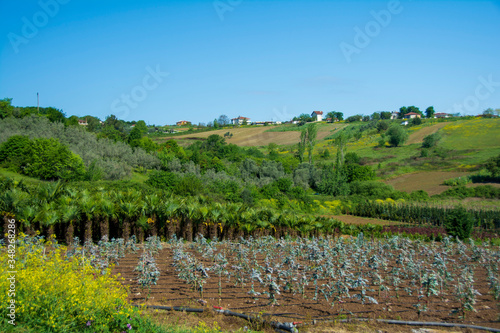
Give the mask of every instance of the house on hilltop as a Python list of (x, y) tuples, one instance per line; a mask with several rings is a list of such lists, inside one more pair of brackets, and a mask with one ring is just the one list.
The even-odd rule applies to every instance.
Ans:
[(234, 125), (241, 125), (249, 122), (250, 118), (239, 116), (239, 117), (231, 119), (231, 123)]
[(180, 126), (189, 125), (191, 124), (191, 122), (183, 120), (179, 121), (176, 123), (176, 126)]
[(322, 121), (323, 113), (323, 111), (313, 111), (311, 115), (311, 117), (312, 117), (314, 121), (318, 121), (318, 122)]
[(405, 120), (406, 119), (421, 118), (421, 115), (419, 113), (411, 112), (404, 115)]
[(86, 119), (84, 120), (78, 120), (78, 124), (84, 126), (88, 126), (88, 123)]

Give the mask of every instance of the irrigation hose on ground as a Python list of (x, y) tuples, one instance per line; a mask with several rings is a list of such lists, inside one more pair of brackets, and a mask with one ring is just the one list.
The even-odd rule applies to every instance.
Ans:
[[(164, 306), (148, 305), (134, 305), (132, 306), (139, 307), (145, 307), (149, 309), (163, 310), (170, 311), (177, 311), (192, 312), (201, 313), (206, 310), (202, 308), (173, 307)], [(295, 322), (291, 323), (282, 323), (274, 321), (269, 322), (261, 320), (263, 323), (268, 324), (279, 332), (283, 330), (287, 332), (297, 332), (296, 325), (300, 323)], [(223, 309), (223, 308), (215, 306), (213, 308), (215, 312), (221, 313), (225, 315), (238, 317), (246, 320), (251, 322), (258, 320), (256, 317)]]
[[(434, 322), (404, 321), (399, 320), (379, 319), (355, 318), (350, 319), (332, 320), (315, 320), (313, 324), (318, 324), (318, 322), (325, 322), (348, 323), (355, 321), (374, 321), (382, 323), (397, 325), (418, 326), (433, 326), (440, 327), (463, 328), (467, 328), (481, 330), (491, 332), (500, 333), (500, 329), (456, 323)], [(278, 331), (297, 332), (297, 325), (306, 326), (312, 324), (303, 324), (300, 322), (296, 322), (282, 323), (274, 321), (268, 322), (262, 321), (269, 324)], [(201, 313), (205, 310), (202, 308), (173, 307), (149, 305), (145, 305), (146, 308), (170, 311), (180, 311)], [(238, 317), (250, 321), (257, 321), (256, 317), (224, 309), (220, 307), (214, 306), (213, 309), (217, 312), (225, 315)], [(132, 305), (138, 307), (142, 307), (139, 305)]]

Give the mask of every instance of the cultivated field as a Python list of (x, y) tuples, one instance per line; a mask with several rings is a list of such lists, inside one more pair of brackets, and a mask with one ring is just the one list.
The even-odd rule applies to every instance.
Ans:
[(464, 172), (450, 172), (432, 171), (430, 172), (424, 172), (405, 174), (385, 181), (385, 183), (393, 186), (397, 190), (409, 193), (419, 190), (424, 190), (430, 195), (440, 194), (450, 188), (449, 186), (442, 185), (444, 181), (452, 178), (468, 176), (468, 173)]
[(114, 267), (113, 273), (119, 273), (125, 278), (124, 283), (130, 287), (129, 299), (133, 302), (167, 306), (182, 306), (196, 308), (218, 306), (245, 314), (260, 315), (269, 320), (277, 320), (281, 322), (323, 320), (332, 320), (342, 318), (377, 318), (420, 321), (454, 322), (499, 328), (497, 304), (500, 291), (497, 278), (498, 266), (498, 248), (490, 249), (448, 242), (438, 243), (420, 243), (397, 237), (387, 240), (365, 240), (362, 236), (357, 238), (336, 238), (313, 240), (300, 239), (289, 241), (264, 238), (227, 242), (208, 242), (204, 240), (192, 243), (175, 242), (163, 245), (154, 256), (161, 274), (157, 285), (152, 286), (147, 302), (148, 290), (137, 286), (135, 268), (140, 254), (129, 254)]
[[(266, 146), (271, 143), (275, 143), (279, 145), (288, 145), (297, 144), (300, 139), (300, 131), (267, 132), (272, 127), (266, 126), (262, 126), (258, 127), (251, 127), (233, 128), (217, 130), (200, 133), (161, 138), (161, 142), (172, 138), (181, 141), (204, 140), (209, 136), (215, 134), (222, 136), (226, 133), (229, 132), (234, 135), (230, 138), (226, 138), (226, 142), (242, 146)], [(335, 129), (339, 129), (344, 126), (329, 124), (318, 127), (318, 131), (317, 140), (322, 140), (333, 133)]]

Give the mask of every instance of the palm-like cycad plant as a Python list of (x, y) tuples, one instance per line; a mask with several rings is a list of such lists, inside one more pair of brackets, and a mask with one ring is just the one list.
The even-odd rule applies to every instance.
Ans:
[(198, 204), (195, 202), (191, 202), (186, 200), (182, 200), (182, 204), (179, 208), (179, 213), (182, 219), (182, 225), (181, 227), (182, 237), (188, 241), (193, 241), (193, 221), (196, 216), (196, 209), (198, 208)]
[(84, 217), (84, 241), (92, 241), (92, 220), (97, 211), (97, 206), (95, 198), (86, 190), (80, 193), (80, 197), (78, 199), (79, 207), (80, 211)]
[(119, 212), (123, 219), (123, 237), (125, 242), (128, 241), (129, 235), (130, 237), (131, 221), (137, 216), (139, 212), (139, 207), (137, 203), (138, 195), (137, 191), (132, 190), (124, 193), (120, 193), (118, 196), (119, 200)]
[(144, 196), (144, 204), (142, 208), (142, 214), (147, 218), (147, 222), (150, 226), (152, 235), (157, 236), (158, 232), (158, 214), (160, 207), (160, 197), (156, 194), (153, 194)]
[(69, 245), (72, 243), (74, 236), (74, 222), (79, 218), (80, 214), (79, 208), (76, 204), (70, 203), (67, 205), (63, 205), (59, 206), (59, 212), (61, 221), (66, 227), (66, 231), (65, 236), (66, 244)]
[(178, 221), (177, 216), (180, 205), (178, 201), (172, 198), (168, 198), (160, 208), (159, 212), (160, 212), (163, 228), (163, 233), (168, 239), (172, 237), (176, 232)]
[(98, 202), (98, 209), (100, 217), (100, 234), (101, 238), (105, 236), (109, 237), (110, 231), (110, 227), (109, 227), (111, 219), (115, 219), (117, 216), (117, 211), (115, 203), (112, 198), (113, 196), (111, 192), (101, 195)]

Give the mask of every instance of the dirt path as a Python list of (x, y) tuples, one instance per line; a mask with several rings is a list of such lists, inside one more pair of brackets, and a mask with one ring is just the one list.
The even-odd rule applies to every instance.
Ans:
[(424, 190), (430, 195), (440, 194), (451, 187), (449, 186), (442, 185), (443, 181), (453, 178), (466, 176), (469, 173), (463, 172), (437, 172), (424, 172), (407, 174), (388, 180), (385, 183), (393, 186), (397, 190), (409, 193), (418, 190)]
[(330, 216), (333, 218), (347, 224), (358, 225), (364, 225), (368, 224), (377, 225), (394, 225), (401, 224), (401, 222), (392, 221), (370, 218), (363, 217), (348, 215), (338, 215), (336, 216)]
[(443, 123), (439, 123), (434, 125), (425, 127), (411, 134), (407, 143), (409, 144), (413, 144), (422, 143), (425, 136), (435, 133), (440, 129), (444, 127), (450, 123), (444, 122)]

